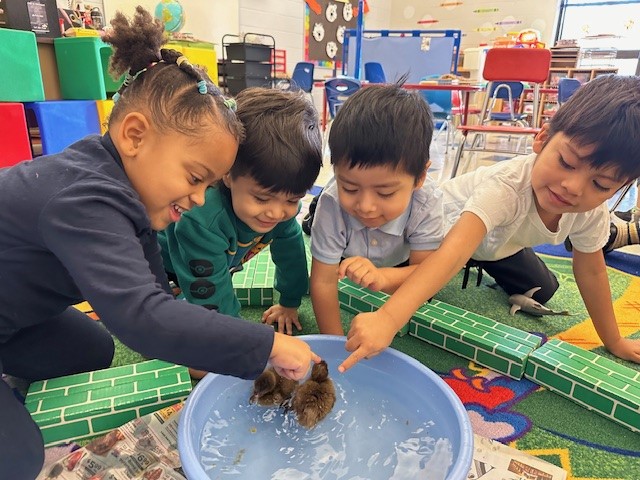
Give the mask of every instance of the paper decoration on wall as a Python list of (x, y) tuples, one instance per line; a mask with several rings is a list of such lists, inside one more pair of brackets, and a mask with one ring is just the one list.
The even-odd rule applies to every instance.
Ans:
[(334, 22), (336, 20), (337, 16), (337, 11), (338, 5), (333, 3), (331, 3), (326, 6), (325, 11), (325, 15), (326, 19), (330, 22)]
[(318, 42), (321, 42), (324, 38), (325, 33), (324, 26), (320, 23), (315, 23), (314, 25), (312, 34), (314, 39)]
[(512, 26), (522, 24), (522, 20), (518, 20), (511, 16), (507, 16), (503, 20), (495, 22), (495, 26), (496, 25), (503, 27), (503, 29), (508, 30)]
[(307, 7), (317, 15), (320, 15), (322, 12), (322, 8), (318, 1), (316, 0), (306, 0)]
[(435, 19), (431, 16), (429, 15), (425, 15), (422, 19), (417, 22), (418, 24), (423, 25), (427, 25), (434, 24), (439, 22), (439, 20)]
[(447, 8), (451, 9), (464, 4), (460, 1), (446, 1), (448, 2), (444, 2), (440, 3), (440, 7)]
[(353, 16), (353, 9), (350, 3), (346, 3), (344, 7), (342, 12), (343, 14), (343, 18), (345, 22), (349, 22), (352, 20)]
[(320, 62), (319, 66), (333, 66), (335, 61), (338, 66), (342, 59), (342, 48), (346, 29), (355, 29), (357, 25), (357, 0), (316, 0), (307, 2), (305, 21), (305, 60)]
[(474, 29), (474, 31), (481, 33), (484, 36), (488, 35), (488, 34), (497, 30), (497, 27), (489, 23), (486, 23), (481, 26)]
[(329, 41), (326, 45), (326, 56), (332, 60), (335, 60), (336, 55), (338, 51), (338, 47), (337, 43), (333, 41)]
[(479, 8), (481, 9), (477, 9), (473, 10), (473, 13), (479, 14), (490, 13), (498, 12), (499, 10), (499, 8)]

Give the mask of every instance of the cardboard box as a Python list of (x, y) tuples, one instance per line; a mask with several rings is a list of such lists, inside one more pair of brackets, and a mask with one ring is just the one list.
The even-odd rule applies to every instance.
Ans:
[(0, 9), (5, 12), (0, 15), (0, 26), (18, 30), (32, 31), (37, 37), (48, 38), (55, 38), (61, 36), (56, 0), (0, 0)]

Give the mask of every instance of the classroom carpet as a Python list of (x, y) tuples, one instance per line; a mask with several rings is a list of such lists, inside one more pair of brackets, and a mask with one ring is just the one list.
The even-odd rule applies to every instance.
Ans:
[[(475, 433), (491, 438), (541, 458), (566, 470), (570, 480), (640, 480), (640, 435), (582, 407), (526, 379), (517, 380), (501, 375), (411, 336), (407, 335), (393, 339), (392, 347), (415, 358), (440, 375), (453, 389), (461, 399), (470, 416)], [(455, 305), (540, 336), (544, 339), (558, 338), (593, 351), (640, 371), (640, 366), (615, 358), (603, 348), (592, 326), (577, 289), (571, 270), (571, 261), (562, 247), (543, 247), (538, 249), (544, 261), (557, 276), (562, 286), (547, 306), (555, 310), (568, 310), (572, 316), (535, 317), (520, 313), (510, 316), (508, 297), (486, 273), (482, 278), (480, 286), (476, 286), (476, 272), (472, 270), (468, 288), (462, 289), (462, 272), (434, 297), (439, 300)], [(640, 277), (640, 257), (617, 252), (607, 255), (609, 269), (614, 306), (622, 333), (627, 337), (640, 338)], [(318, 333), (309, 297), (305, 297), (299, 311), (304, 334)], [(113, 366), (143, 361), (140, 356), (118, 343)], [(244, 307), (242, 311), (244, 318), (258, 322), (263, 307)], [(341, 317), (347, 332), (352, 315), (344, 311)]]

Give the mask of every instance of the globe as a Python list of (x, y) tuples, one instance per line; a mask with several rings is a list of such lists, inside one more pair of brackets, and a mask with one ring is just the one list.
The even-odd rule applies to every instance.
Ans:
[(163, 0), (157, 4), (154, 14), (156, 18), (160, 19), (164, 23), (166, 32), (179, 32), (184, 25), (185, 17), (183, 7), (177, 0)]

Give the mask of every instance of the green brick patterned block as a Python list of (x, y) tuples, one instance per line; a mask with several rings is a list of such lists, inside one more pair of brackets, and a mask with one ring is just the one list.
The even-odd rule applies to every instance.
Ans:
[[(380, 308), (388, 299), (390, 295), (380, 292), (374, 292), (360, 286), (348, 279), (341, 279), (338, 284), (338, 296), (340, 307), (345, 310), (352, 313), (373, 312)], [(397, 332), (396, 336), (402, 336), (409, 332), (409, 325), (407, 324)]]
[(413, 336), (469, 359), (483, 366), (516, 379), (522, 378), (529, 355), (540, 345), (541, 341), (538, 336), (500, 323), (493, 320), (437, 300), (422, 306), (411, 319), (409, 333)]
[(25, 400), (25, 405), (42, 432), (46, 446), (94, 437), (150, 412), (185, 399), (191, 391), (191, 380), (187, 368), (158, 360), (151, 360), (146, 362), (35, 382), (30, 387)]
[(640, 372), (631, 369), (599, 355), (557, 339), (552, 339), (534, 352), (529, 358), (526, 368), (525, 377), (551, 390), (636, 432), (640, 432)]
[(253, 278), (255, 271), (255, 264), (252, 260), (243, 264), (243, 269), (233, 274), (232, 279), (232, 283), (235, 289), (250, 289), (253, 283)]
[(244, 264), (242, 270), (233, 274), (232, 279), (234, 290), (241, 306), (268, 306), (273, 305), (274, 299), (274, 291), (275, 265), (272, 261), (268, 246), (257, 255), (249, 261)]
[(268, 288), (272, 290), (274, 285), (275, 271), (276, 267), (271, 258), (269, 247), (267, 247), (250, 261), (254, 264), (253, 288)]

